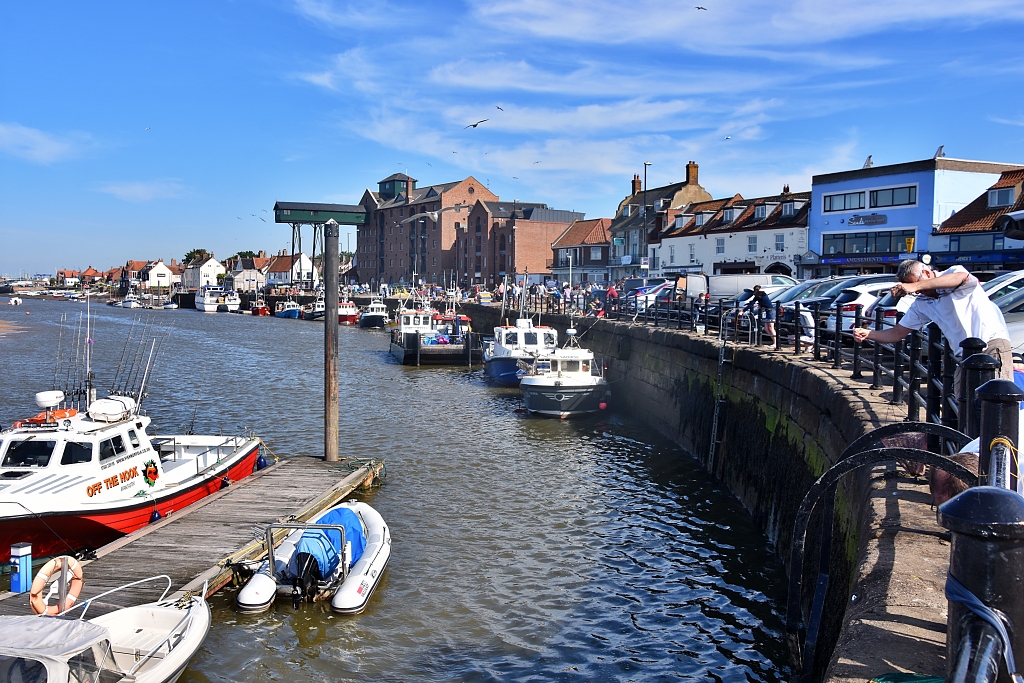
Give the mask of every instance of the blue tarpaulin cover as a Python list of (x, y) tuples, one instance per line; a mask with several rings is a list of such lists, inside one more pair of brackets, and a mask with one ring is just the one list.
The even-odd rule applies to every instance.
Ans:
[[(296, 552), (289, 568), (294, 575), (296, 573), (295, 558), (301, 552), (309, 553), (318, 561), (322, 577), (329, 577), (339, 565), (342, 550), (340, 532), (334, 529), (312, 529), (304, 532), (296, 548)], [(352, 564), (358, 561), (364, 552), (366, 541), (361, 522), (355, 512), (347, 508), (339, 508), (328, 512), (314, 522), (318, 524), (334, 524), (344, 527), (346, 541), (352, 544)]]

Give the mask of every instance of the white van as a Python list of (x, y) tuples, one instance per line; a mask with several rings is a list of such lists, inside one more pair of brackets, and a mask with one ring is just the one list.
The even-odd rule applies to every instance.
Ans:
[(745, 290), (752, 289), (756, 285), (760, 285), (762, 290), (769, 293), (784, 287), (788, 287), (797, 284), (796, 280), (789, 276), (773, 274), (742, 274), (740, 275), (713, 275), (708, 277), (708, 292), (712, 300), (731, 298), (741, 293)]

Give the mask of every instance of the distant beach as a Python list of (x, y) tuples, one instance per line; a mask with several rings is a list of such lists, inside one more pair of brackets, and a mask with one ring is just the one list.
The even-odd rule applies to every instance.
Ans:
[(8, 321), (4, 321), (0, 320), (0, 336), (3, 336), (7, 334), (21, 331), (23, 328), (15, 324)]

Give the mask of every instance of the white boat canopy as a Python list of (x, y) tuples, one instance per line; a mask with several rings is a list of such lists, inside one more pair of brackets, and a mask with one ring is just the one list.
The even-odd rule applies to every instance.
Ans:
[(0, 640), (0, 654), (65, 660), (68, 656), (73, 655), (97, 643), (110, 639), (110, 634), (106, 628), (87, 621), (42, 617), (34, 615), (10, 616), (0, 619), (0, 630), (3, 636)]

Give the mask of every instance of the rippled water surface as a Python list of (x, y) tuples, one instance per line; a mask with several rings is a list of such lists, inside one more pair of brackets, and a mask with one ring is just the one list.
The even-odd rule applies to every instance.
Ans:
[[(403, 681), (692, 680), (769, 681), (786, 679), (781, 611), (785, 589), (782, 568), (735, 499), (717, 487), (690, 457), (631, 419), (611, 413), (579, 421), (536, 420), (517, 413), (519, 392), (490, 386), (480, 370), (400, 367), (387, 353), (387, 338), (379, 331), (340, 328), (342, 454), (387, 458), (387, 484), (363, 496), (389, 521), (394, 539), (391, 563), (366, 612), (354, 617), (334, 615), (316, 603), (294, 611), (288, 602), (261, 616), (242, 615), (233, 610), (231, 591), (213, 598), (214, 627), (182, 681)], [(133, 320), (139, 317), (172, 326), (144, 407), (163, 430), (175, 430), (196, 416), (196, 432), (253, 428), (282, 456), (322, 452), (322, 323), (183, 311), (151, 312), (94, 307), (97, 376), (101, 387), (109, 383)], [(0, 424), (35, 413), (31, 393), (48, 388), (53, 374), (59, 314), (68, 312), (75, 322), (84, 304), (30, 301), (20, 308), (0, 306), (0, 319), (24, 325), (25, 331), (0, 337)]]

